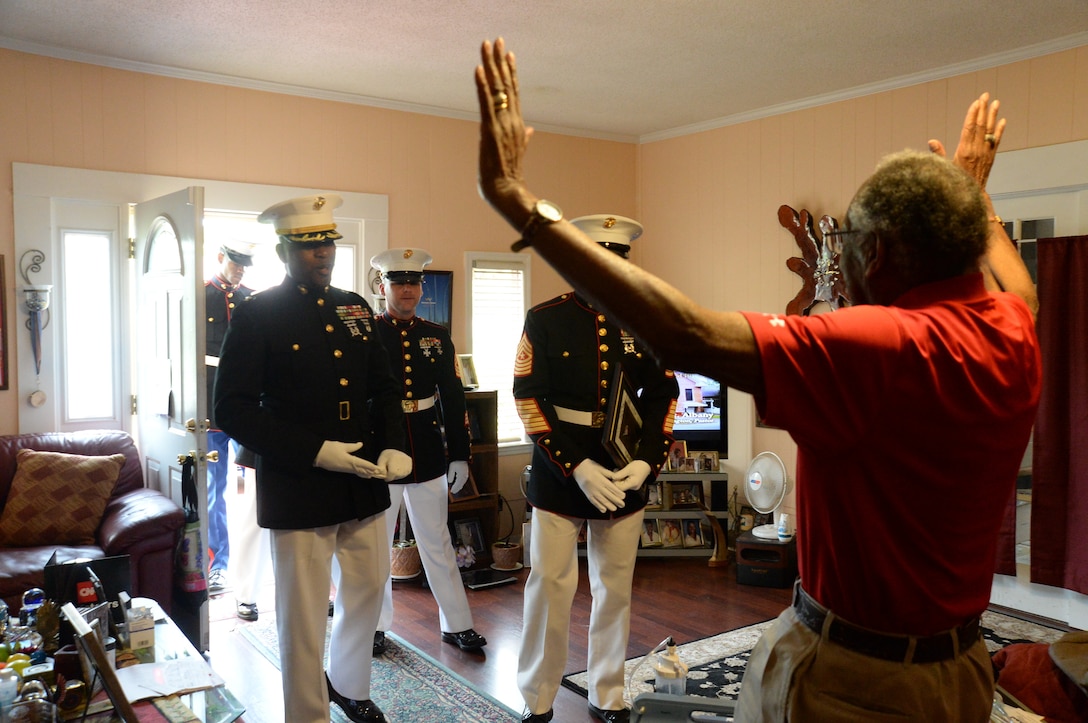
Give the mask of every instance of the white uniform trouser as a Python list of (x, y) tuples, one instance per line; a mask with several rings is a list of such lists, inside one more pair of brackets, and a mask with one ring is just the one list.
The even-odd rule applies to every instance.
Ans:
[[(470, 609), (447, 526), (448, 496), (447, 477), (443, 476), (421, 483), (389, 484), (391, 505), (386, 511), (385, 518), (388, 546), (392, 546), (402, 498), (407, 508), (412, 530), (430, 588), (439, 608), (441, 632), (460, 632), (473, 627)], [(392, 592), (392, 579), (386, 582), (381, 613), (377, 630), (388, 631), (392, 624), (394, 610)]]
[(276, 581), (275, 598), (286, 721), (293, 723), (326, 723), (331, 719), (322, 663), (327, 622), (327, 604), (331, 581), (331, 563), (335, 554), (340, 570), (329, 650), (328, 676), (337, 692), (348, 698), (360, 700), (370, 699), (372, 644), (380, 609), (382, 588), (389, 576), (390, 556), (383, 532), (382, 515), (377, 514), (360, 521), (356, 520), (319, 528), (296, 530), (271, 530), (272, 558)]
[(270, 559), (268, 530), (258, 526), (256, 519), (256, 496), (255, 469), (242, 467), (240, 474), (244, 475), (244, 484), (243, 493), (238, 496), (237, 516), (232, 518), (231, 534), (232, 544), (232, 552), (230, 560), (231, 578), (234, 582), (235, 599), (239, 603), (255, 604), (259, 586), (263, 581)]
[[(531, 713), (544, 713), (550, 709), (560, 686), (567, 659), (571, 607), (578, 581), (577, 538), (582, 520), (533, 509), (530, 542), (531, 569), (524, 592), (523, 633), (519, 655), (517, 682), (528, 709)], [(629, 633), (632, 580), (644, 515), (641, 511), (621, 518), (608, 520), (587, 520), (587, 557), (592, 602), (590, 619), (587, 670), (589, 703), (605, 710), (623, 710), (624, 668)]]

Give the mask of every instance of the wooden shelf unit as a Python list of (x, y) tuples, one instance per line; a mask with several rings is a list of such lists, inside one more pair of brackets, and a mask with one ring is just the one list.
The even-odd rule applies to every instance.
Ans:
[(470, 420), (471, 452), (470, 473), (480, 496), (472, 499), (450, 502), (448, 515), (451, 537), (456, 546), (458, 538), (455, 521), (475, 518), (479, 521), (485, 547), (483, 551), (476, 551), (476, 567), (483, 567), (491, 563), (490, 545), (497, 540), (499, 503), (498, 488), (498, 475), (499, 463), (498, 454), (497, 391), (466, 391), (466, 406)]
[[(637, 555), (645, 557), (712, 557), (716, 552), (713, 528), (707, 538), (706, 526), (710, 515), (717, 517), (727, 517), (729, 513), (725, 509), (709, 511), (712, 492), (713, 482), (728, 482), (728, 474), (723, 472), (661, 472), (656, 479), (662, 485), (662, 508), (645, 509), (645, 519), (699, 519), (706, 539), (707, 547), (699, 548), (674, 547), (670, 548), (654, 547), (645, 548), (640, 546)], [(696, 484), (701, 485), (703, 501), (708, 509), (698, 507), (687, 507), (676, 509), (672, 507), (672, 486), (681, 484), (687, 485)]]

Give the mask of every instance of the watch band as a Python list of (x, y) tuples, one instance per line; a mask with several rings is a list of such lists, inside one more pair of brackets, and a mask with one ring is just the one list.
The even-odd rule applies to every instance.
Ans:
[(557, 222), (563, 218), (562, 210), (555, 204), (541, 198), (534, 205), (529, 219), (522, 230), (520, 239), (511, 245), (511, 251), (518, 252), (530, 246), (533, 237), (542, 226)]

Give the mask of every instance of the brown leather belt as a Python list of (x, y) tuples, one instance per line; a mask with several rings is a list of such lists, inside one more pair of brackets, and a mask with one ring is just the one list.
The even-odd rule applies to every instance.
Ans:
[(854, 625), (834, 615), (808, 595), (797, 583), (794, 590), (793, 607), (800, 621), (817, 634), (822, 635), (826, 619), (831, 616), (827, 637), (830, 641), (858, 653), (885, 660), (907, 663), (929, 663), (948, 660), (967, 650), (977, 642), (980, 636), (980, 619), (976, 618), (960, 627), (930, 636), (922, 637), (881, 633)]

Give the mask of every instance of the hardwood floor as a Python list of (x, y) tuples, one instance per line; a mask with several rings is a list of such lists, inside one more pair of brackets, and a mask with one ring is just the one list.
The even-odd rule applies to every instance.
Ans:
[[(636, 570), (628, 658), (644, 655), (670, 635), (681, 644), (775, 617), (790, 601), (790, 590), (737, 585), (734, 565), (710, 569), (705, 558), (640, 558)], [(477, 630), (489, 640), (481, 655), (467, 653), (440, 641), (436, 602), (420, 581), (398, 582), (394, 585), (395, 617), (391, 631), (517, 712), (524, 706), (516, 684), (517, 651), (521, 630), (523, 586), (528, 570), (518, 572), (519, 583), (488, 589), (467, 591)], [(279, 672), (237, 632), (245, 623), (235, 617), (234, 600), (229, 592), (211, 600), (210, 663), (247, 708), (246, 723), (283, 723)], [(579, 587), (571, 613), (571, 635), (566, 672), (585, 670), (590, 598), (584, 560)], [(554, 703), (556, 723), (589, 721), (586, 699), (562, 687)], [(273, 610), (272, 585), (263, 586), (259, 606), (262, 612)]]

